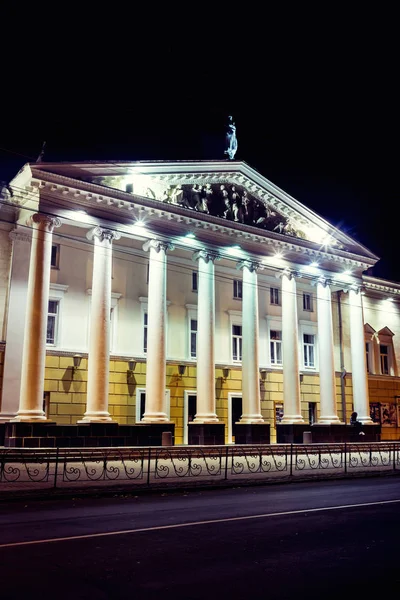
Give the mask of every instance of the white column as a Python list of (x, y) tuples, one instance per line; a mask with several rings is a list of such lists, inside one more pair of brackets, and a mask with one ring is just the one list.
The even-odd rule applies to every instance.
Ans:
[(215, 325), (215, 295), (214, 262), (218, 255), (204, 250), (194, 253), (193, 259), (198, 261), (198, 293), (197, 332), (197, 411), (194, 419), (195, 423), (213, 423), (219, 421), (216, 412), (215, 383), (215, 360), (214, 347)]
[(240, 420), (241, 423), (265, 423), (261, 413), (258, 346), (259, 336), (258, 297), (257, 272), (258, 263), (250, 261), (242, 261), (237, 266), (243, 273), (242, 323), (242, 371), (243, 413)]
[(120, 238), (120, 234), (114, 231), (100, 227), (96, 227), (87, 233), (87, 238), (94, 243), (92, 289), (90, 321), (90, 328), (88, 364), (87, 402), (86, 411), (81, 422), (108, 422), (112, 421), (108, 408), (109, 374), (110, 334), (111, 288), (112, 264), (112, 240)]
[(323, 424), (331, 424), (340, 423), (337, 413), (336, 396), (336, 387), (334, 357), (334, 349), (331, 294), (330, 281), (324, 278), (320, 278), (317, 283), (317, 304), (318, 326), (319, 365), (320, 387), (320, 415), (318, 423)]
[(12, 241), (11, 274), (9, 285), (7, 308), (7, 321), (5, 337), (6, 341), (4, 364), (0, 422), (8, 421), (14, 417), (18, 411), (21, 385), (22, 361), (22, 355), (21, 350), (24, 338), (27, 294), (29, 271), (29, 262), (26, 258), (30, 255), (31, 243), (31, 233), (26, 231), (26, 227), (17, 226), (14, 230), (10, 232), (9, 237)]
[(288, 271), (284, 271), (282, 277), (282, 344), (284, 391), (284, 416), (282, 420), (283, 424), (304, 423), (301, 411), (299, 365), (298, 330), (297, 305), (297, 295), (295, 278), (294, 273)]
[(350, 326), (351, 350), (352, 372), (353, 402), (354, 410), (358, 415), (357, 419), (364, 424), (371, 424), (373, 423), (370, 417), (367, 373), (364, 332), (364, 324), (362, 302), (362, 298), (360, 289), (349, 289)]
[(46, 417), (43, 408), (44, 377), (45, 371), (47, 325), (51, 261), (52, 236), (53, 228), (62, 225), (59, 219), (36, 213), (31, 217), (30, 222), (32, 229), (32, 241), (29, 268), (28, 288), (27, 289), (25, 330), (22, 359), (21, 386), (19, 408), (15, 421), (45, 421)]
[(166, 295), (167, 265), (166, 252), (174, 247), (170, 244), (154, 239), (147, 242), (143, 245), (143, 249), (150, 252), (149, 265), (148, 306), (147, 347), (146, 382), (146, 394), (145, 413), (141, 422), (168, 422), (165, 392), (166, 382), (166, 320), (167, 312)]

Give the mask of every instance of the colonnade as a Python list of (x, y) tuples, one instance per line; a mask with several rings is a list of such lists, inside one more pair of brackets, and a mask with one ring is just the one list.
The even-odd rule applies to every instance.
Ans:
[[(15, 421), (40, 421), (46, 419), (42, 406), (43, 402), (47, 314), (49, 295), (51, 247), (53, 229), (61, 224), (58, 219), (36, 214), (31, 219), (32, 239), (27, 296), (27, 316), (23, 348), (22, 376), (19, 408)], [(89, 340), (87, 406), (82, 422), (111, 422), (108, 404), (112, 250), (112, 241), (121, 237), (117, 232), (101, 227), (94, 227), (86, 236), (92, 241), (94, 253), (90, 336)], [(158, 239), (151, 239), (142, 246), (149, 254), (149, 278), (147, 344), (146, 406), (143, 422), (164, 422), (168, 421), (165, 394), (166, 367), (167, 253), (174, 246)], [(198, 265), (197, 410), (195, 423), (217, 423), (215, 388), (215, 279), (214, 264), (218, 255), (205, 249), (194, 253), (193, 259)], [(259, 377), (259, 327), (257, 271), (260, 265), (252, 260), (242, 260), (236, 266), (242, 273), (242, 373), (243, 423), (262, 423)], [(284, 407), (283, 423), (302, 423), (300, 392), (296, 273), (285, 269), (282, 273), (282, 332)], [(320, 424), (340, 423), (337, 414), (332, 315), (331, 282), (323, 277), (317, 281), (317, 306), (320, 385)], [(360, 290), (350, 289), (350, 327), (354, 409), (363, 423), (370, 423), (366, 361), (364, 347), (364, 325)]]

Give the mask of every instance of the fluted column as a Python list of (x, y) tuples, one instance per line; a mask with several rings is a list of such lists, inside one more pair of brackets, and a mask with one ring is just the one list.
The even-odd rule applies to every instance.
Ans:
[(250, 261), (241, 261), (236, 267), (242, 270), (243, 276), (242, 319), (242, 371), (243, 413), (240, 420), (241, 423), (264, 423), (261, 413), (260, 386), (259, 381), (259, 358), (258, 353), (259, 331), (258, 300), (257, 269), (260, 264)]
[(296, 283), (294, 273), (288, 271), (284, 271), (282, 277), (282, 340), (284, 403), (284, 416), (282, 420), (284, 424), (300, 423), (304, 422), (301, 412), (300, 385), (299, 374), (298, 322), (297, 313), (297, 296)]
[(202, 249), (194, 254), (193, 259), (198, 261), (198, 282), (197, 341), (197, 411), (194, 419), (194, 423), (211, 423), (218, 422), (216, 411), (215, 384), (215, 352), (214, 347), (215, 325), (215, 294), (214, 265), (217, 255)]
[(351, 348), (353, 401), (354, 411), (358, 413), (357, 419), (364, 424), (371, 424), (373, 423), (370, 417), (368, 387), (367, 371), (365, 349), (364, 326), (363, 312), (361, 291), (358, 289), (349, 289), (350, 328)]
[(45, 370), (47, 324), (51, 262), (52, 234), (54, 227), (59, 227), (61, 223), (60, 219), (37, 213), (31, 217), (30, 222), (32, 229), (32, 241), (29, 268), (25, 330), (23, 348), (20, 400), (16, 421), (42, 421), (47, 419), (43, 410), (44, 375)]
[(120, 234), (114, 231), (100, 227), (96, 227), (87, 233), (87, 238), (94, 243), (92, 291), (90, 323), (90, 330), (88, 364), (87, 404), (86, 411), (83, 417), (82, 422), (108, 422), (112, 420), (108, 409), (110, 339), (111, 284), (112, 266), (112, 240), (120, 238)]
[(334, 349), (331, 294), (331, 282), (324, 278), (320, 278), (317, 283), (317, 306), (318, 328), (319, 365), (320, 385), (320, 415), (318, 423), (325, 424), (331, 424), (340, 423), (337, 413), (335, 369), (334, 362)]
[(167, 263), (166, 252), (174, 247), (170, 244), (154, 239), (147, 242), (143, 245), (143, 249), (150, 252), (149, 265), (148, 306), (147, 348), (146, 383), (146, 398), (145, 411), (142, 422), (168, 422), (166, 407), (165, 391), (166, 383), (166, 322), (167, 310), (166, 297)]

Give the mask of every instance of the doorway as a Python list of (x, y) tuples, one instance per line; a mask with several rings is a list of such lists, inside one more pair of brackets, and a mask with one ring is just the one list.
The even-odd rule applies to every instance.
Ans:
[(241, 394), (234, 393), (229, 393), (228, 396), (228, 444), (234, 443), (234, 424), (239, 421), (243, 413), (242, 396)]
[(183, 435), (183, 443), (188, 445), (188, 423), (193, 421), (195, 417), (197, 410), (197, 392), (192, 390), (184, 390), (184, 412)]

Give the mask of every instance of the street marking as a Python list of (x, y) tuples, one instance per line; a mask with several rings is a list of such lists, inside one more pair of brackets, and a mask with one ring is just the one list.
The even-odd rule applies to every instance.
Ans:
[(281, 516), (285, 516), (306, 513), (328, 511), (389, 504), (400, 503), (400, 499), (392, 500), (364, 503), (326, 507), (305, 509), (272, 513), (261, 514), (202, 521), (150, 527), (116, 531), (55, 538), (44, 539), (0, 544), (0, 548), (7, 548), (19, 546), (24, 546), (65, 541), (88, 539), (99, 537), (103, 537), (138, 533), (181, 528), (202, 525), (224, 523)]

